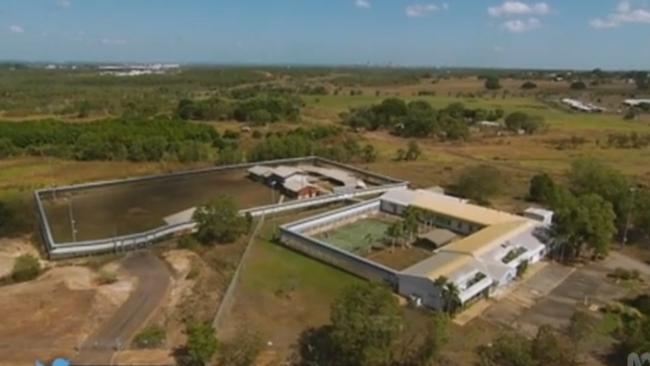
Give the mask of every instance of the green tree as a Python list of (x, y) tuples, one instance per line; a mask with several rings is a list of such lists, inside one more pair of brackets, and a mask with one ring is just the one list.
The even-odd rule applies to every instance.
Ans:
[(390, 239), (393, 246), (397, 243), (402, 243), (405, 237), (405, 231), (406, 233), (405, 227), (403, 221), (396, 221), (389, 226), (386, 230), (386, 236)]
[(569, 340), (557, 332), (549, 325), (541, 325), (535, 338), (532, 343), (532, 347), (531, 352), (538, 365), (549, 366), (574, 366), (578, 364), (577, 355), (578, 353)]
[(259, 334), (249, 329), (240, 329), (233, 339), (221, 345), (218, 358), (221, 365), (228, 366), (250, 366), (254, 365), (262, 349), (263, 343)]
[(523, 112), (513, 112), (506, 117), (505, 122), (507, 128), (512, 131), (523, 131), (527, 134), (533, 134), (543, 130), (545, 127), (545, 123), (543, 118), (529, 115)]
[(418, 144), (414, 141), (410, 141), (408, 145), (407, 150), (405, 154), (405, 160), (409, 161), (413, 161), (418, 160), (422, 153), (420, 148)]
[(619, 230), (623, 230), (627, 222), (627, 217), (632, 208), (634, 197), (629, 180), (622, 174), (618, 171), (594, 159), (580, 159), (573, 162), (569, 176), (569, 186), (572, 192), (578, 196), (586, 194), (597, 194), (610, 203), (613, 207), (616, 217), (616, 225)]
[(6, 138), (2, 137), (4, 138), (0, 138), (0, 159), (5, 158), (11, 156), (15, 154), (17, 150), (10, 139)]
[(9, 220), (10, 222), (11, 213), (9, 209), (4, 202), (0, 201), (0, 233), (4, 231), (8, 226)]
[(505, 186), (505, 179), (497, 168), (486, 165), (479, 165), (466, 168), (461, 174), (457, 181), (455, 188), (456, 193), (462, 196), (480, 203), (488, 202), (489, 199), (502, 192)]
[(370, 144), (366, 144), (362, 150), (362, 158), (364, 162), (369, 163), (376, 161), (377, 157), (377, 153), (375, 147)]
[(620, 347), (623, 354), (635, 353), (642, 354), (650, 349), (650, 317), (647, 316), (641, 319), (632, 320), (626, 325), (623, 340)]
[(573, 90), (583, 90), (587, 89), (587, 86), (585, 82), (581, 81), (576, 81), (571, 83), (570, 88)]
[(522, 84), (521, 89), (528, 90), (535, 89), (537, 88), (537, 84), (531, 81), (527, 81)]
[(204, 244), (219, 243), (229, 243), (235, 241), (248, 230), (249, 226), (247, 219), (239, 214), (237, 207), (232, 197), (221, 195), (205, 205), (197, 208), (193, 215), (193, 219), (197, 225), (196, 237)]
[(529, 195), (529, 199), (539, 203), (545, 204), (549, 204), (553, 200), (553, 196), (557, 188), (552, 178), (546, 173), (542, 173), (534, 176), (530, 182)]
[(133, 343), (136, 348), (158, 348), (164, 345), (166, 337), (165, 329), (157, 325), (153, 325), (148, 327), (144, 329), (135, 336)]
[(187, 335), (187, 349), (190, 359), (195, 363), (199, 365), (209, 364), (211, 360), (218, 348), (218, 342), (214, 330), (210, 324), (206, 323), (201, 323), (197, 324), (193, 324), (188, 326), (186, 331)]
[(563, 251), (562, 258), (567, 259), (574, 259), (579, 257), (586, 246), (596, 255), (603, 255), (607, 254), (611, 241), (616, 230), (614, 223), (615, 217), (611, 204), (596, 194), (586, 194), (579, 197), (574, 201), (556, 209), (554, 217), (553, 234), (557, 243), (569, 250)]
[(37, 258), (30, 254), (24, 254), (16, 258), (12, 272), (11, 277), (14, 282), (20, 282), (29, 281), (35, 279), (40, 274), (41, 270), (40, 262)]
[(425, 327), (424, 334), (421, 335), (423, 339), (422, 343), (415, 349), (413, 356), (411, 356), (413, 365), (423, 366), (427, 366), (436, 364), (440, 356), (442, 350), (449, 341), (449, 328), (450, 320), (447, 314), (436, 312), (429, 318)]
[(534, 358), (531, 351), (531, 342), (525, 337), (514, 333), (512, 334), (505, 334), (498, 337), (491, 346), (484, 346), (479, 348), (480, 366), (539, 366)]
[(343, 293), (333, 304), (331, 314), (331, 339), (332, 345), (340, 358), (339, 364), (352, 366), (359, 365), (386, 365), (392, 360), (392, 349), (403, 324), (403, 318), (398, 304), (390, 289), (370, 282), (348, 287)]
[[(650, 191), (645, 189), (643, 190), (639, 190), (633, 198), (634, 199), (633, 222), (636, 228), (642, 232), (647, 236), (650, 236)], [(2, 227), (2, 220), (0, 217), (0, 228)], [(0, 215), (1, 217), (1, 207), (0, 209)]]
[(499, 78), (495, 76), (489, 76), (485, 78), (485, 82), (484, 85), (487, 90), (497, 90), (501, 88), (501, 86)]
[(462, 306), (462, 302), (459, 296), (460, 292), (459, 288), (452, 282), (448, 280), (445, 276), (441, 276), (434, 281), (434, 284), (439, 288), (443, 309), (446, 313), (452, 316), (455, 315)]

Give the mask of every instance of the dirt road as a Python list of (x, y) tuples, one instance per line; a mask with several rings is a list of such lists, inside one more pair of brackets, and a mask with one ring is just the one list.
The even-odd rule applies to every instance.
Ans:
[(170, 283), (170, 273), (164, 262), (149, 252), (137, 252), (131, 254), (122, 261), (122, 266), (137, 278), (137, 286), (127, 300), (95, 333), (88, 337), (81, 347), (79, 355), (75, 358), (75, 364), (109, 364), (116, 349), (125, 347), (140, 328), (150, 317), (163, 301)]

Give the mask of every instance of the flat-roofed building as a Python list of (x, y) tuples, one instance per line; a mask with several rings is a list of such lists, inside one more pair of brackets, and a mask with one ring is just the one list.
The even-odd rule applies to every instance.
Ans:
[[(533, 219), (468, 203), (464, 199), (426, 190), (395, 189), (389, 191), (376, 200), (324, 214), (282, 227), (288, 240), (304, 241), (298, 248), (308, 254), (321, 253), (319, 258), (335, 265), (346, 263), (345, 269), (365, 277), (369, 272), (368, 279), (387, 278), (395, 290), (415, 303), (438, 309), (444, 308), (444, 288), (450, 285), (458, 288), (458, 297), (462, 305), (468, 304), (479, 298), (490, 296), (503, 290), (516, 278), (527, 265), (540, 261), (546, 254), (547, 248), (540, 231), (545, 230), (544, 220)], [(428, 228), (428, 232), (420, 235), (420, 239), (432, 240), (438, 246), (429, 257), (398, 271), (392, 271), (373, 261), (372, 257), (360, 258), (356, 253), (348, 253), (340, 249), (334, 251), (317, 240), (313, 241), (303, 234), (321, 228), (334, 228), (345, 216), (344, 222), (352, 222), (355, 217), (361, 217), (371, 211), (376, 213), (402, 216), (410, 209), (416, 209), (421, 228)]]

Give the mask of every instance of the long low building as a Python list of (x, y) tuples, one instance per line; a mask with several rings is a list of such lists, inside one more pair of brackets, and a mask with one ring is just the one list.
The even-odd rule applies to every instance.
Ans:
[[(458, 291), (458, 298), (463, 305), (480, 298), (491, 296), (500, 291), (517, 278), (527, 265), (540, 261), (548, 251), (542, 234), (548, 226), (552, 212), (539, 209), (532, 210), (536, 214), (525, 217), (472, 204), (462, 199), (426, 190), (395, 189), (390, 191), (371, 203), (364, 203), (281, 227), (283, 241), (296, 249), (335, 265), (345, 262), (344, 269), (370, 279), (385, 278), (402, 295), (408, 298), (414, 303), (437, 309), (444, 308), (444, 289), (452, 283)], [(335, 226), (336, 221), (350, 221), (361, 212), (366, 216), (370, 210), (376, 210), (384, 214), (402, 216), (411, 208), (417, 209), (420, 223), (425, 226), (448, 230), (462, 237), (434, 251), (431, 256), (393, 274), (379, 264), (355, 254), (332, 249), (329, 245), (317, 240), (311, 239), (305, 234), (319, 227)], [(356, 273), (352, 264), (356, 259), (363, 270)], [(318, 256), (319, 247), (326, 246), (327, 256)], [(296, 239), (303, 239), (301, 244), (296, 246)]]

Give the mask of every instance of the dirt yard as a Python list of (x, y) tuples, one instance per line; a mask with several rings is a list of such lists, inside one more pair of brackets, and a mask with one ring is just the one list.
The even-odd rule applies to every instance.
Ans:
[(372, 253), (365, 257), (395, 270), (402, 270), (433, 255), (432, 251), (413, 246), (408, 248), (388, 248), (378, 251)]
[(3, 320), (0, 329), (0, 365), (18, 365), (33, 364), (36, 359), (46, 360), (56, 357), (73, 357), (84, 339), (95, 330), (116, 309), (127, 299), (133, 287), (133, 282), (121, 272), (117, 274), (119, 280), (111, 285), (97, 286), (95, 273), (86, 267), (69, 266), (50, 269), (34, 281), (18, 284), (4, 286), (0, 291), (0, 312)]

